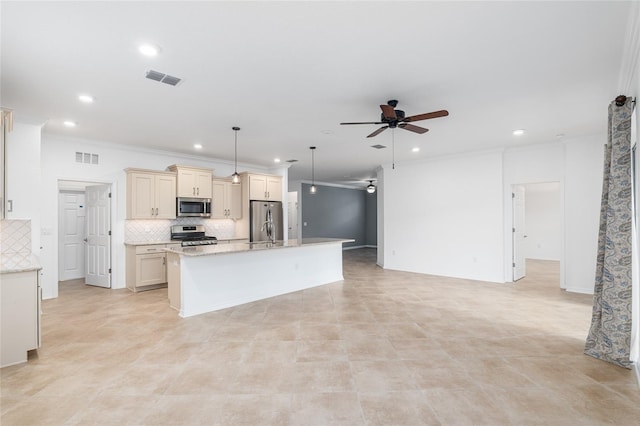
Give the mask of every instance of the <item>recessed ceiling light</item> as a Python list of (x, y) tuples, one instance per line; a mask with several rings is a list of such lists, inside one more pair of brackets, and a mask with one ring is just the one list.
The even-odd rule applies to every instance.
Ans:
[(555, 136), (559, 139), (561, 139), (565, 137), (565, 134), (561, 133), (560, 133)]
[(203, 146), (201, 144), (197, 143), (192, 146), (196, 149), (202, 149)]
[(274, 158), (274, 163), (279, 163), (281, 162), (280, 158)]
[(139, 52), (144, 55), (146, 56), (153, 57), (158, 55), (160, 51), (160, 47), (156, 45), (152, 44), (143, 44), (139, 46)]
[(68, 120), (63, 122), (63, 124), (67, 127), (76, 127), (77, 125), (77, 123), (73, 121)]
[(419, 152), (420, 150), (420, 148), (418, 147), (414, 147), (413, 149), (412, 147), (412, 152)]
[(513, 135), (518, 136), (522, 135), (526, 132), (525, 131), (524, 129), (518, 129), (513, 131)]
[(91, 96), (86, 94), (82, 94), (78, 96), (78, 100), (84, 103), (93, 103), (95, 99)]

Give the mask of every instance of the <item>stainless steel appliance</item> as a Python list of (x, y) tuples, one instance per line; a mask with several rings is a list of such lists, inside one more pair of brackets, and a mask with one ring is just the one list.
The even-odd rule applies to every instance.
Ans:
[(269, 201), (250, 201), (250, 242), (265, 241), (270, 241), (283, 240), (283, 210), (281, 202)]
[(176, 197), (176, 215), (179, 217), (211, 217), (211, 198), (196, 198)]
[(206, 236), (204, 226), (202, 225), (175, 225), (171, 227), (171, 240), (180, 241), (182, 247), (196, 246), (217, 244), (217, 238), (212, 236)]

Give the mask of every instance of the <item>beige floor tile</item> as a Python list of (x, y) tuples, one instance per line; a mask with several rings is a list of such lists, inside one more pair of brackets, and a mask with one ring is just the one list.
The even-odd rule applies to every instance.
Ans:
[(167, 306), (167, 288), (137, 293), (86, 286), (80, 281), (61, 283), (59, 298), (43, 301), (43, 347), (30, 353), (28, 363), (0, 369), (0, 424), (7, 425), (71, 424), (300, 425), (367, 424), (524, 425), (528, 424), (567, 425), (637, 424), (640, 392), (633, 372), (583, 355), (584, 340), (590, 324), (592, 297), (559, 290), (559, 262), (527, 261), (528, 276), (514, 284), (485, 283), (380, 269), (375, 264), (375, 250), (363, 249), (344, 252), (344, 281), (184, 319)]
[(299, 393), (293, 395), (290, 422), (291, 425), (323, 426), (330, 425), (365, 425), (365, 423), (356, 393), (339, 393)]
[(441, 424), (432, 410), (429, 406), (425, 397), (420, 391), (408, 391), (404, 392), (388, 392), (376, 394), (364, 393), (358, 394), (364, 417), (368, 425), (378, 425), (382, 426), (395, 425), (439, 425)]

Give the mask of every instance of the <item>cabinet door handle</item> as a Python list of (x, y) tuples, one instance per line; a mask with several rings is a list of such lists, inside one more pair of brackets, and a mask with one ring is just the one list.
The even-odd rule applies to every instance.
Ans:
[(154, 208), (151, 208), (151, 216), (155, 215), (154, 214)]
[(197, 187), (197, 195), (199, 195), (199, 187)]
[(155, 213), (157, 217), (158, 215), (158, 209), (156, 206)]
[(161, 264), (166, 265), (166, 257), (163, 257), (163, 263)]
[(197, 188), (193, 187), (193, 194), (191, 195), (196, 195), (196, 189)]

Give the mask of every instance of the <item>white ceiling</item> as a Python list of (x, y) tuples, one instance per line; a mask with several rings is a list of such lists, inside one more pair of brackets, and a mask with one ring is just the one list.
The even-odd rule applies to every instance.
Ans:
[[(381, 105), (394, 98), (408, 116), (446, 108), (451, 116), (415, 123), (431, 130), (422, 136), (403, 130), (395, 130), (395, 163), (447, 154), (553, 141), (562, 133), (567, 138), (606, 132), (606, 106), (616, 96), (630, 2), (619, 2), (141, 2), (1, 2), (1, 106), (15, 109), (16, 119), (48, 119), (43, 133), (194, 154), (195, 141), (205, 146), (199, 155), (233, 161), (233, 125), (243, 128), (238, 134), (238, 162), (272, 166), (274, 157), (300, 160), (289, 169), (290, 179), (310, 179), (311, 158), (309, 146), (315, 145), (316, 181), (338, 182), (369, 178), (378, 165), (391, 162), (391, 130), (372, 138), (365, 138), (377, 126), (339, 126), (342, 121), (378, 121)], [(144, 78), (151, 69), (184, 78), (176, 88)], [(162, 53), (155, 58), (141, 57), (136, 48), (144, 41), (161, 45)], [(97, 101), (86, 106), (76, 100), (79, 93), (90, 93)], [(518, 139), (510, 133), (518, 127), (528, 130)], [(65, 119), (78, 122), (72, 130), (61, 125)], [(379, 143), (390, 147), (379, 151), (369, 147)]]

